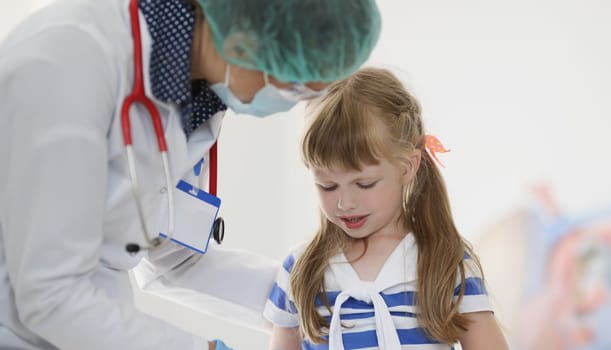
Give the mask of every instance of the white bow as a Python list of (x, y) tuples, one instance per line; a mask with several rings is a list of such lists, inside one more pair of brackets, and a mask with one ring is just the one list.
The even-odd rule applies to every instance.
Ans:
[(340, 293), (337, 297), (334, 306), (329, 331), (329, 350), (344, 350), (342, 336), (342, 332), (340, 320), (340, 312), (342, 304), (351, 297), (367, 302), (372, 302), (374, 309), (376, 328), (376, 334), (378, 342), (378, 348), (386, 350), (400, 350), (401, 347), (397, 332), (389, 310), (385, 302), (380, 294), (370, 290), (365, 293), (361, 291), (357, 292), (348, 290)]

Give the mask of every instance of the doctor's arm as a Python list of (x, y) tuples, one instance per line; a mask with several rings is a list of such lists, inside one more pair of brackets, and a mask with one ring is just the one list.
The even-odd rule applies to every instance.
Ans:
[(134, 269), (134, 275), (137, 285), (147, 292), (166, 299), (177, 301), (193, 309), (242, 326), (268, 333), (271, 329), (271, 323), (263, 317), (263, 310), (281, 262), (251, 252), (221, 247), (212, 242), (204, 256), (177, 245), (168, 245), (151, 254)]
[(504, 336), (493, 313), (489, 311), (484, 311), (482, 312), (476, 312), (465, 314), (470, 321), (467, 331), (464, 332), (460, 338), (460, 343), (463, 350), (487, 350), (491, 349), (498, 350), (510, 350)]
[[(1, 208), (3, 237), (6, 266), (13, 289), (18, 316), (25, 327), (56, 347), (65, 350), (142, 349), (209, 349), (208, 342), (137, 311), (129, 301), (125, 302), (112, 294), (116, 288), (99, 288), (102, 279), (114, 274), (127, 276), (125, 271), (104, 266), (103, 257), (109, 255), (102, 246), (124, 252), (119, 238), (115, 247), (109, 247), (103, 229), (107, 201), (108, 159), (108, 128), (117, 104), (116, 81), (120, 79), (112, 58), (90, 34), (70, 27), (59, 27), (36, 34), (19, 45), (19, 50), (2, 57), (3, 73), (0, 77), (0, 123), (0, 140), (9, 147), (0, 151), (6, 163), (6, 195), (2, 200), (10, 204)], [(126, 290), (128, 283), (118, 289)]]

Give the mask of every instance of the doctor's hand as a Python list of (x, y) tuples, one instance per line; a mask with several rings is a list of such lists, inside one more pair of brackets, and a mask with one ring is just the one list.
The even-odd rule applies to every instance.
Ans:
[(218, 339), (211, 342), (209, 342), (209, 350), (234, 350), (230, 348), (220, 340), (219, 341)]

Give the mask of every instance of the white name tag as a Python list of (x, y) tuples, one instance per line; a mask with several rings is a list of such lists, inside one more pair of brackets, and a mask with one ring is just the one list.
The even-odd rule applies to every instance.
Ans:
[[(207, 251), (208, 245), (213, 232), (213, 226), (216, 219), (221, 202), (220, 198), (212, 195), (194, 186), (183, 180), (181, 180), (176, 187), (174, 202), (174, 211), (175, 215), (174, 226), (174, 232), (171, 240), (176, 243), (203, 254)], [(165, 233), (160, 233), (160, 236), (167, 237)]]

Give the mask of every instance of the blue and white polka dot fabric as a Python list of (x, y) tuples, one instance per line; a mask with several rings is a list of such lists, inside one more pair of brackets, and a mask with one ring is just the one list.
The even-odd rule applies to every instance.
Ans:
[(150, 60), (150, 77), (153, 96), (160, 100), (177, 104), (181, 109), (183, 128), (187, 137), (203, 123), (219, 111), (228, 109), (210, 88), (208, 82), (204, 80), (191, 81), (191, 51), (192, 35), (195, 22), (195, 11), (183, 0), (140, 0), (139, 7), (147, 23), (153, 43)]

